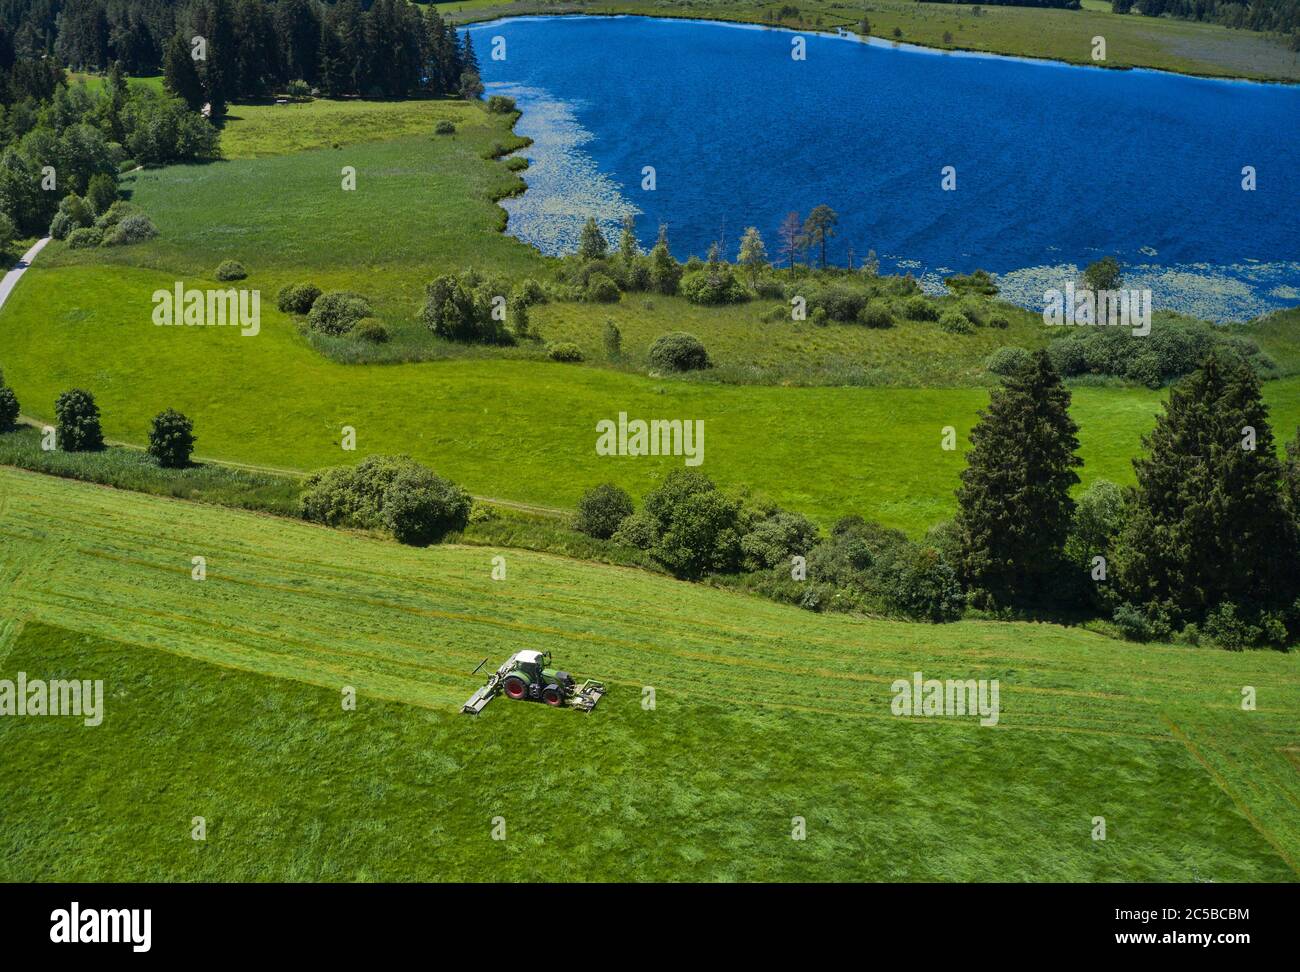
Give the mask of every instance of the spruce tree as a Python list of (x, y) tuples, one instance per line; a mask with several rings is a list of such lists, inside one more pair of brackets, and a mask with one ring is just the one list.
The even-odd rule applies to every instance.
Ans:
[(462, 33), (461, 58), (461, 64), (462, 72), (469, 72), (476, 75), (480, 75), (480, 67), (468, 29)]
[(169, 42), (163, 58), (164, 78), (164, 86), (167, 91), (185, 101), (191, 109), (197, 110), (203, 102), (203, 88), (191, 52), (190, 47), (183, 34), (177, 33)]
[(1010, 375), (991, 393), (989, 405), (970, 434), (972, 446), (957, 494), (959, 506), (956, 522), (961, 542), (960, 569), (974, 605), (994, 608), (1045, 600), (1052, 576), (1059, 570), (1074, 508), (1068, 492), (1079, 480), (1073, 468), (1083, 464), (1077, 456), (1077, 426), (1069, 416), (1070, 396), (1045, 351), (1039, 350), (1023, 368)]
[(634, 216), (625, 216), (622, 223), (619, 251), (620, 256), (626, 266), (631, 266), (638, 254), (638, 246), (634, 230)]
[(1212, 351), (1198, 370), (1173, 387), (1153, 430), (1143, 441), (1147, 456), (1133, 460), (1138, 482), (1133, 510), (1120, 547), (1120, 579), (1127, 595), (1142, 605), (1159, 605), (1170, 611), (1174, 622), (1198, 621), (1217, 606), (1228, 601), (1242, 608), (1288, 608), (1300, 590), (1295, 524), (1286, 511), (1282, 493), (1284, 477), (1257, 376), (1250, 364), (1236, 354)]

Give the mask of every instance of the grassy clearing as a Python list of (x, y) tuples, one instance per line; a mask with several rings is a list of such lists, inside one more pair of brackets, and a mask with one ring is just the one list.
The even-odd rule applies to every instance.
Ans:
[[(69, 71), (68, 76), (72, 84), (84, 84), (90, 92), (98, 93), (103, 90), (106, 83), (106, 76), (99, 74)], [(158, 91), (163, 91), (163, 78), (161, 74), (154, 76), (132, 77), (127, 78), (127, 85), (134, 87), (151, 88)]]
[[(1216, 77), (1234, 77), (1284, 81), (1300, 81), (1300, 60), (1281, 41), (1263, 34), (1209, 24), (1110, 13), (1110, 5), (1087, 3), (1078, 11), (982, 5), (977, 16), (968, 5), (911, 2), (907, 0), (876, 0), (858, 7), (835, 0), (804, 0), (795, 4), (801, 14), (781, 22), (787, 28), (833, 31), (840, 26), (855, 31), (865, 11), (874, 37), (936, 48), (1005, 54), (1093, 65), (1091, 38), (1099, 35), (1107, 38), (1107, 67), (1142, 67)], [(544, 0), (516, 0), (512, 2), (468, 1), (437, 4), (439, 11), (456, 23), (495, 19), (499, 17), (549, 13), (630, 14), (767, 23), (785, 2), (756, 3), (751, 0), (617, 0), (586, 3), (548, 2)]]
[[(1291, 761), (1300, 684), (1294, 656), (1124, 644), (1053, 625), (967, 622), (940, 627), (826, 617), (666, 578), (508, 550), (508, 580), (492, 582), (489, 550), (457, 546), (418, 550), (284, 521), (0, 469), (0, 615), (8, 624), (0, 672), (104, 678), (108, 715), (96, 730), (65, 719), (0, 719), (2, 879), (59, 879), (520, 879), (1295, 880), (1300, 838), (1295, 808), (1300, 789)], [(612, 692), (590, 717), (497, 701), (476, 721), (455, 712), (479, 681), (468, 673), (479, 660), (524, 648), (551, 648), (567, 669), (607, 680)], [(1003, 716), (995, 729), (960, 720), (894, 718), (889, 713), (890, 683), (920, 668), (928, 677), (999, 678)], [(519, 759), (518, 739), (541, 737), (545, 759)], [(510, 838), (503, 846), (488, 839), (492, 816), (506, 816)], [(1241, 685), (1257, 686), (1259, 712), (1239, 711)], [(191, 816), (208, 817), (208, 842), (189, 841)], [(808, 818), (809, 840), (789, 840), (791, 816)], [(190, 580), (190, 556), (207, 556), (208, 580)], [(341, 686), (358, 688), (358, 711), (341, 711)], [(1088, 839), (1095, 814), (1107, 816), (1108, 841)], [(656, 687), (656, 710), (641, 709), (641, 686)]]
[(307, 102), (278, 105), (239, 105), (232, 108), (224, 121), (221, 144), (223, 157), (233, 160), (292, 154), (312, 149), (347, 147), (369, 142), (390, 140), (406, 136), (431, 136), (437, 121), (448, 120), (457, 126), (459, 136), (441, 137), (448, 142), (480, 134), (496, 127), (478, 107), (467, 102), (451, 100), (368, 101), (319, 99)]

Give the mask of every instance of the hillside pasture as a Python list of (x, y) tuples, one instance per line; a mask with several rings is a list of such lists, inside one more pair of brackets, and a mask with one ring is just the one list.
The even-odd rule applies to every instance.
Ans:
[[(0, 673), (105, 679), (106, 717), (96, 729), (72, 719), (2, 719), (0, 878), (7, 880), (741, 880), (1295, 880), (1299, 843), (1294, 716), (1300, 697), (1295, 655), (1127, 644), (1055, 625), (972, 622), (934, 626), (830, 617), (635, 571), (507, 550), (507, 580), (491, 580), (491, 549), (454, 547), (417, 550), (303, 524), (0, 469)], [(589, 716), (498, 699), (476, 720), (456, 711), (480, 681), (472, 667), (522, 648), (550, 649), (564, 669), (605, 680), (611, 692)], [(966, 718), (892, 716), (892, 683), (920, 669), (927, 678), (999, 678), (1002, 714), (993, 728)], [(1240, 710), (1241, 686), (1256, 686), (1258, 711)], [(207, 557), (207, 580), (191, 580), (191, 557)], [(207, 818), (208, 840), (189, 838), (194, 815)], [(490, 840), (494, 816), (506, 817), (508, 840)], [(792, 817), (807, 820), (808, 840), (791, 841)], [(1096, 815), (1107, 818), (1107, 841), (1090, 838)], [(357, 689), (356, 712), (340, 705), (344, 685)], [(642, 708), (645, 686), (655, 688), (655, 707)]]

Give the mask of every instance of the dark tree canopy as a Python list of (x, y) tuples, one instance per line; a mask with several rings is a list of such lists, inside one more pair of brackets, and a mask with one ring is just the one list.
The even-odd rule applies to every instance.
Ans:
[(1126, 591), (1137, 603), (1163, 605), (1177, 620), (1198, 621), (1220, 603), (1288, 607), (1300, 591), (1295, 522), (1288, 513), (1283, 497), (1284, 475), (1257, 377), (1250, 366), (1232, 353), (1211, 352), (1200, 369), (1173, 387), (1151, 434), (1144, 439), (1147, 456), (1133, 460), (1138, 480), (1131, 516), (1121, 544), (1121, 577)]
[(961, 540), (960, 569), (976, 606), (1001, 607), (1047, 600), (1051, 579), (1059, 568), (1074, 509), (1068, 490), (1080, 480), (1073, 469), (1083, 464), (1078, 456), (1077, 426), (1068, 413), (1071, 397), (1045, 351), (1037, 351), (1025, 367), (1015, 371), (991, 394), (990, 403), (969, 435), (973, 446), (957, 492), (959, 507), (956, 522)]

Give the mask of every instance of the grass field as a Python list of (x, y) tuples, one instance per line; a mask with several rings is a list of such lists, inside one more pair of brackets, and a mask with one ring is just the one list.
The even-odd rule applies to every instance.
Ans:
[[(703, 419), (706, 429), (704, 471), (722, 483), (746, 484), (825, 522), (853, 511), (917, 533), (951, 513), (969, 430), (988, 393), (980, 388), (794, 388), (713, 385), (651, 378), (553, 363), (482, 360), (377, 366), (348, 366), (326, 360), (309, 347), (292, 323), (264, 304), (261, 334), (247, 339), (231, 328), (157, 328), (149, 322), (148, 293), (172, 280), (156, 272), (121, 268), (48, 270), (37, 263), (5, 306), (0, 334), (0, 365), (28, 415), (52, 421), (54, 398), (68, 387), (83, 386), (96, 392), (109, 438), (143, 443), (153, 414), (169, 406), (194, 419), (200, 456), (303, 470), (332, 465), (372, 452), (409, 452), (478, 494), (571, 509), (583, 488), (610, 479), (641, 496), (682, 459), (601, 457), (595, 453), (596, 423), (625, 411), (632, 417)], [(1075, 388), (1072, 413), (1082, 429), (1083, 478), (1131, 482), (1131, 459), (1154, 420), (1161, 394), (1143, 389)], [(1290, 377), (1264, 386), (1279, 436), (1289, 439), (1300, 424), (1300, 378)], [(357, 429), (358, 454), (344, 453), (339, 444), (344, 424)], [(959, 449), (945, 453), (939, 445), (946, 424), (958, 431)], [(100, 293), (103, 304), (86, 306), (86, 292)], [(131, 317), (102, 309), (136, 307)]]
[[(1295, 655), (1123, 644), (1055, 625), (966, 622), (940, 627), (821, 616), (644, 573), (519, 552), (445, 546), (422, 551), (290, 522), (0, 469), (0, 676), (103, 678), (107, 711), (101, 727), (61, 718), (1, 719), (0, 880), (548, 879), (1247, 880), (1295, 881), (1300, 851), (1295, 723), (1300, 687)], [(497, 700), (476, 721), (455, 711), (477, 684), (473, 665), (524, 647), (552, 649), (565, 669), (607, 681), (611, 694), (588, 716)], [(890, 716), (890, 683), (919, 669), (928, 677), (999, 678), (1000, 724)], [(1257, 688), (1258, 712), (1240, 711), (1241, 686)], [(491, 581), (491, 554), (507, 556), (507, 580)], [(193, 555), (207, 557), (207, 580), (190, 580)], [(807, 819), (808, 840), (790, 840), (792, 816)], [(207, 818), (207, 841), (189, 839), (194, 815)], [(1106, 817), (1107, 841), (1091, 840), (1092, 817)], [(341, 689), (358, 689), (357, 711), (342, 710)], [(507, 820), (507, 841), (489, 839), (495, 816)], [(655, 687), (655, 709), (641, 708), (643, 686)]]
[[(1191, 74), (1297, 82), (1300, 78), (1300, 59), (1279, 40), (1263, 34), (1202, 23), (1110, 13), (1110, 4), (1086, 2), (1080, 11), (971, 4), (920, 3), (909, 0), (873, 0), (864, 4), (850, 4), (837, 0), (799, 0), (799, 14), (780, 22), (786, 28), (832, 30), (841, 27), (856, 31), (865, 10), (874, 37), (931, 47), (1024, 56), (1092, 65), (1092, 37), (1103, 36), (1107, 42), (1106, 66), (1152, 68)], [(472, 0), (435, 4), (455, 24), (529, 14), (579, 13), (592, 14), (630, 14), (768, 23), (784, 2), (757, 3), (752, 0), (597, 0), (575, 3), (546, 0)]]

